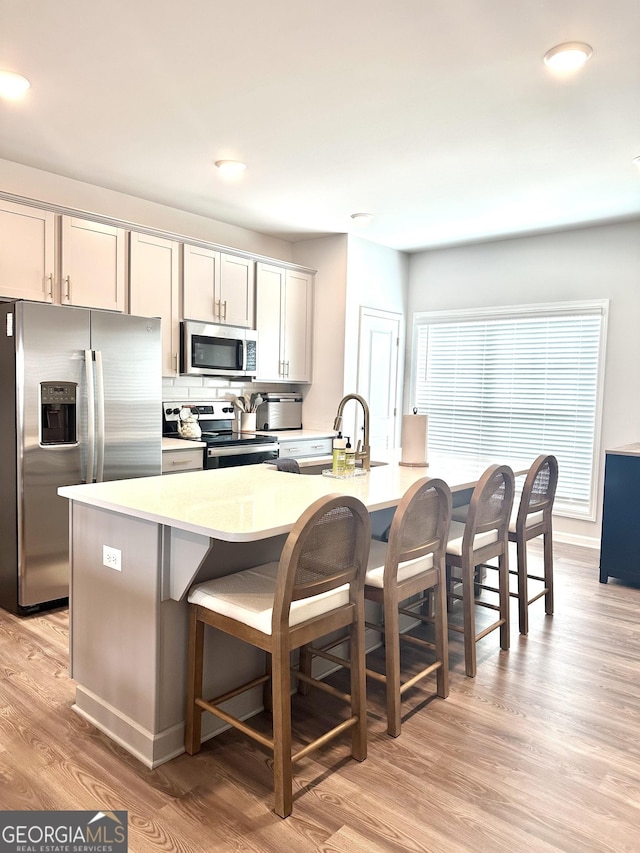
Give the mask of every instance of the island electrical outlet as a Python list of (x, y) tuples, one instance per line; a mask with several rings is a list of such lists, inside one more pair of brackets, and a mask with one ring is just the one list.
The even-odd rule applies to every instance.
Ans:
[(109, 546), (103, 545), (103, 565), (114, 570), (121, 571), (121, 550)]

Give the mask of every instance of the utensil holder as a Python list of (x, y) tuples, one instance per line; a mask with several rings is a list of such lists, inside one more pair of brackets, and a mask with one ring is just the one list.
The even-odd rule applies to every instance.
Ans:
[(240, 416), (240, 431), (243, 433), (256, 433), (256, 413), (254, 412), (250, 413), (242, 412)]

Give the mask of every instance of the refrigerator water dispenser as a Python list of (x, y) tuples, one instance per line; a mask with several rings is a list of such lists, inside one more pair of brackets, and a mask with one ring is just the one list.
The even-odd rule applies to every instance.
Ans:
[(72, 382), (40, 382), (41, 413), (40, 424), (40, 444), (44, 446), (77, 444), (77, 435), (76, 400), (77, 384)]

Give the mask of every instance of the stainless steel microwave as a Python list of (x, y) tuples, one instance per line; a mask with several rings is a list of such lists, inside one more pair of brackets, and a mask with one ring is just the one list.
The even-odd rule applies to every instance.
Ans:
[(187, 375), (202, 375), (232, 378), (254, 378), (257, 372), (257, 332), (246, 328), (216, 325), (189, 320), (184, 320), (181, 324), (180, 373)]

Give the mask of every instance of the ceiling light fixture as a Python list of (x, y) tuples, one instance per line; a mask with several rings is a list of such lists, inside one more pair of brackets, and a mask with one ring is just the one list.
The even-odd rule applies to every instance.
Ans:
[(0, 97), (4, 97), (9, 99), (16, 100), (23, 96), (26, 91), (30, 88), (30, 82), (23, 76), (10, 71), (0, 70)]
[(225, 177), (235, 177), (242, 173), (246, 169), (246, 165), (244, 162), (233, 160), (220, 160), (215, 162), (215, 165)]
[(574, 71), (581, 67), (591, 56), (593, 52), (592, 48), (588, 44), (577, 42), (570, 42), (558, 45), (549, 50), (544, 56), (544, 61), (547, 66), (556, 71)]
[(355, 224), (361, 226), (365, 226), (369, 224), (373, 219), (373, 215), (369, 213), (364, 212), (360, 212), (351, 214), (351, 218)]

